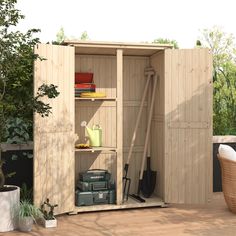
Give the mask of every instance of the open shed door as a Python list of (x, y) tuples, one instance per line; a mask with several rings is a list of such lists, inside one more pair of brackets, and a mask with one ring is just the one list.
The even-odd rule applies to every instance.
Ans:
[(73, 211), (74, 207), (74, 87), (74, 47), (69, 47), (45, 44), (38, 44), (34, 52), (47, 60), (37, 60), (35, 63), (35, 73), (34, 84), (35, 96), (39, 87), (43, 84), (53, 84), (58, 86), (59, 96), (53, 99), (43, 99), (44, 102), (49, 104), (52, 108), (52, 113), (47, 117), (42, 118), (39, 114), (35, 114), (34, 119), (34, 203), (38, 206), (49, 197), (50, 202), (59, 206), (55, 209), (55, 213), (58, 214)]
[(165, 202), (174, 203), (205, 203), (211, 198), (212, 190), (212, 56), (210, 50), (198, 48), (200, 49), (174, 50), (169, 49), (165, 51), (165, 145), (165, 150), (164, 173), (165, 177), (164, 198)]

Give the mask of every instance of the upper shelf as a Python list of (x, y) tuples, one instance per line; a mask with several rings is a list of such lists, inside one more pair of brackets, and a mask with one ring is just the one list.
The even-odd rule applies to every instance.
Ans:
[(93, 148), (83, 149), (79, 149), (75, 148), (75, 152), (115, 152), (118, 150), (114, 147), (91, 147)]
[(109, 97), (97, 98), (87, 98), (75, 97), (75, 100), (84, 101), (116, 101), (117, 99), (113, 97)]

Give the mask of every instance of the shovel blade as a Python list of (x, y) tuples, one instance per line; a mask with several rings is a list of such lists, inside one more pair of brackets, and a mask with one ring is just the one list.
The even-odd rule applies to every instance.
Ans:
[(141, 191), (143, 195), (145, 198), (149, 198), (152, 194), (154, 191), (156, 184), (156, 179), (157, 173), (156, 171), (146, 170), (145, 172), (144, 170), (143, 177), (141, 187)]

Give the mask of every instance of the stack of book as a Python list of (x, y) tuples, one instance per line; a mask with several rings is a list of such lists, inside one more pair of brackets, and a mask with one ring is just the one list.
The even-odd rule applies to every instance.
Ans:
[(74, 84), (75, 92), (75, 97), (80, 97), (81, 93), (86, 93), (95, 92), (96, 88), (96, 86), (93, 81), (93, 73), (84, 73), (78, 72), (80, 73), (75, 73), (75, 86)]

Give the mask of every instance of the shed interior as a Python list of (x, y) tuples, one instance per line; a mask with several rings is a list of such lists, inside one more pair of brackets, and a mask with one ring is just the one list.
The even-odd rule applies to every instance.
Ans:
[[(87, 121), (87, 125), (91, 127), (95, 124), (99, 124), (102, 128), (102, 136), (103, 148), (99, 151), (92, 152), (84, 150), (76, 150), (75, 155), (75, 185), (78, 180), (78, 173), (91, 169), (105, 169), (110, 171), (117, 185), (117, 203), (125, 206), (130, 204), (134, 205), (141, 204), (129, 198), (128, 202), (122, 202), (122, 181), (117, 179), (123, 176), (124, 163), (125, 165), (134, 130), (138, 112), (143, 94), (147, 78), (144, 73), (146, 68), (152, 66), (159, 75), (154, 106), (154, 110), (152, 119), (150, 143), (151, 141), (151, 166), (153, 170), (157, 171), (157, 182), (154, 193), (143, 205), (163, 205), (163, 191), (163, 161), (164, 137), (163, 126), (164, 108), (164, 49), (172, 46), (169, 45), (157, 47), (157, 45), (153, 46), (142, 45), (138, 47), (135, 45), (122, 45), (114, 44), (94, 45), (94, 47), (79, 44), (69, 43), (75, 47), (75, 72), (89, 72), (93, 73), (95, 83), (97, 92), (102, 92), (106, 94), (106, 98), (100, 99), (87, 99), (75, 98), (75, 132), (79, 137), (78, 143), (83, 143), (86, 139), (87, 134), (84, 127), (80, 125), (83, 120)], [(139, 175), (141, 166), (141, 160), (144, 148), (146, 130), (147, 128), (147, 95), (146, 97), (140, 123), (136, 136), (135, 144), (129, 169), (129, 176), (131, 179), (131, 184), (130, 193), (137, 193)], [(123, 82), (121, 103), (117, 103), (117, 89), (117, 64), (122, 63), (121, 73)], [(119, 128), (117, 124), (118, 106), (122, 106), (123, 114), (122, 123)], [(117, 138), (122, 139), (122, 155), (117, 154)], [(122, 57), (118, 58), (117, 53), (118, 48), (122, 50)], [(148, 89), (148, 93), (152, 93), (152, 80)], [(78, 211), (84, 211), (85, 207), (77, 207)], [(124, 129), (122, 137), (119, 136), (120, 129)], [(117, 158), (123, 159), (117, 162)], [(95, 206), (98, 208), (105, 206)]]

